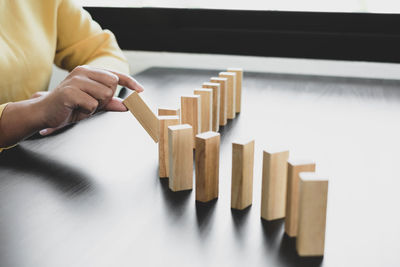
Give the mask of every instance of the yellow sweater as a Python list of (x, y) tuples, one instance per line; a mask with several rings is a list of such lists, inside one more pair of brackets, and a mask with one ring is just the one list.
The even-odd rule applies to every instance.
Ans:
[(47, 90), (52, 72), (52, 64), (54, 63), (58, 66), (69, 71), (79, 65), (85, 64), (117, 70), (125, 73), (129, 73), (129, 67), (111, 31), (104, 30), (95, 22), (91, 19), (90, 15), (72, 0), (0, 0), (0, 118), (5, 103), (28, 99), (34, 92)]

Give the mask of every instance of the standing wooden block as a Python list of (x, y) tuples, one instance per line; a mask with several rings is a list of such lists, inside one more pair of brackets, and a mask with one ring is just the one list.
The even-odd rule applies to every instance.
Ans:
[(123, 102), (123, 103), (130, 111), (136, 118), (142, 126), (153, 139), (157, 143), (159, 140), (159, 124), (157, 116), (154, 114), (148, 106), (139, 95), (135, 90), (134, 92), (127, 97)]
[(228, 72), (220, 72), (219, 75), (221, 77), (226, 78), (228, 79), (227, 86), (227, 118), (230, 119), (234, 119), (236, 115), (236, 73)]
[(182, 125), (169, 126), (168, 129), (169, 155), (169, 168), (170, 172), (169, 177), (169, 188), (173, 191), (177, 191), (188, 190), (192, 189), (193, 185), (193, 131), (192, 126), (186, 124)]
[(168, 143), (169, 145), (168, 138), (168, 127), (173, 125), (177, 125), (181, 122), (180, 121), (178, 116), (158, 116), (159, 121), (160, 125), (159, 127), (160, 131), (160, 136), (158, 145), (159, 147), (159, 177), (162, 178), (169, 177), (169, 154)]
[(266, 220), (273, 220), (285, 217), (286, 196), (287, 184), (287, 162), (289, 155), (289, 151), (264, 151), (263, 156), (262, 188), (261, 217)]
[(241, 68), (228, 68), (227, 71), (236, 73), (236, 103), (235, 105), (236, 109), (236, 113), (240, 113), (241, 109), (241, 103), (242, 87), (243, 73), (243, 69)]
[(199, 95), (194, 95), (190, 96), (182, 96), (181, 99), (181, 123), (184, 124), (188, 124), (192, 126), (193, 130), (193, 140), (192, 144), (194, 149), (195, 143), (195, 136), (199, 133), (201, 132), (201, 111), (200, 107), (201, 103), (201, 99)]
[(327, 207), (328, 185), (328, 180), (312, 173), (304, 172), (300, 174), (300, 195), (299, 210), (298, 233), (296, 244), (296, 248), (300, 256), (323, 256), (324, 252)]
[(227, 99), (228, 101), (227, 94), (227, 86), (228, 80), (227, 78), (213, 77), (209, 80), (213, 83), (219, 83), (220, 85), (220, 102), (219, 125), (222, 126), (226, 125), (227, 123)]
[(299, 194), (299, 172), (311, 172), (315, 171), (315, 162), (310, 161), (288, 160), (287, 191), (286, 211), (285, 226), (285, 232), (291, 237), (297, 236), (298, 226), (298, 216)]
[(253, 184), (254, 155), (254, 147), (255, 141), (253, 140), (249, 142), (240, 142), (232, 143), (232, 172), (231, 195), (231, 208), (236, 209), (242, 210), (246, 208), (252, 204)]
[(180, 120), (180, 110), (179, 108), (175, 109), (163, 108), (159, 108), (158, 111), (158, 115), (161, 116), (178, 116)]
[(205, 132), (213, 130), (212, 129), (212, 117), (213, 109), (212, 111), (213, 95), (213, 91), (210, 89), (195, 89), (194, 92), (195, 95), (199, 95), (201, 98), (201, 132)]
[(208, 88), (212, 90), (213, 91), (213, 95), (212, 114), (212, 131), (216, 132), (219, 131), (219, 123), (220, 103), (220, 84), (218, 83), (205, 82), (202, 86), (204, 88)]
[(198, 134), (196, 137), (195, 169), (196, 175), (196, 200), (202, 202), (207, 202), (216, 198), (218, 198), (219, 182), (219, 162), (220, 140), (220, 134), (218, 133), (209, 131), (204, 133)]

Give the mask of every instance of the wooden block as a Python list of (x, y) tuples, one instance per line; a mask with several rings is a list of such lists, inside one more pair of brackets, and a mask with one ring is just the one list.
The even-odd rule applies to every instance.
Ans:
[(208, 88), (212, 90), (213, 90), (213, 94), (212, 117), (212, 131), (216, 132), (219, 131), (219, 123), (220, 103), (220, 84), (218, 83), (205, 82), (202, 86), (204, 88)]
[(230, 119), (234, 119), (236, 115), (236, 106), (235, 108), (236, 102), (236, 73), (228, 72), (220, 72), (219, 75), (221, 77), (226, 78), (228, 79), (227, 86), (227, 118)]
[(173, 191), (177, 191), (188, 190), (192, 189), (193, 185), (193, 130), (191, 125), (185, 124), (181, 125), (168, 126), (168, 130), (169, 154), (169, 188)]
[(123, 102), (123, 103), (130, 111), (136, 118), (142, 126), (153, 139), (157, 143), (159, 140), (159, 124), (157, 116), (154, 114), (148, 106), (139, 95), (135, 90), (134, 92), (127, 97)]
[(160, 131), (158, 147), (159, 145), (159, 177), (162, 178), (169, 177), (169, 154), (168, 143), (169, 145), (168, 138), (168, 127), (173, 125), (177, 125), (181, 123), (178, 116), (158, 116), (159, 122), (160, 124), (159, 129)]
[(241, 105), (242, 87), (243, 73), (243, 69), (241, 68), (228, 68), (227, 71), (236, 73), (236, 102), (235, 106), (236, 110), (236, 113), (240, 113), (241, 109)]
[(220, 134), (218, 133), (209, 131), (204, 133), (198, 134), (196, 137), (195, 167), (196, 179), (196, 200), (202, 202), (207, 202), (212, 200), (218, 198), (219, 182), (219, 162), (220, 140)]
[(285, 232), (291, 237), (297, 236), (298, 226), (298, 216), (299, 194), (299, 172), (311, 172), (315, 171), (315, 163), (311, 161), (297, 160), (288, 160), (287, 191), (286, 211), (285, 226)]
[(226, 125), (227, 123), (227, 86), (228, 80), (227, 78), (213, 77), (210, 80), (211, 82), (220, 84), (220, 106), (219, 121), (219, 125), (222, 126)]
[(287, 182), (287, 162), (289, 155), (289, 151), (274, 151), (270, 150), (263, 152), (263, 161), (262, 186), (261, 217), (266, 220), (273, 220), (285, 217), (286, 198)]
[(238, 142), (232, 143), (232, 172), (231, 195), (231, 208), (241, 210), (246, 208), (252, 204), (253, 184), (254, 155), (254, 147), (255, 141), (253, 140), (249, 142)]
[(180, 120), (180, 110), (179, 108), (175, 109), (163, 108), (159, 108), (158, 111), (158, 115), (161, 116), (178, 116)]
[(195, 95), (199, 95), (201, 98), (201, 132), (207, 132), (212, 130), (212, 114), (213, 112), (212, 107), (213, 99), (213, 91), (210, 89), (195, 89), (194, 92)]
[(193, 95), (189, 96), (182, 96), (181, 99), (181, 123), (184, 124), (188, 124), (192, 126), (193, 128), (193, 140), (192, 144), (194, 149), (195, 143), (195, 137), (197, 134), (201, 132), (201, 112), (200, 107), (201, 103), (201, 99), (199, 95)]
[(327, 207), (328, 187), (328, 180), (319, 176), (318, 177), (315, 173), (303, 172), (300, 175), (300, 195), (299, 210), (298, 233), (296, 244), (297, 253), (301, 256), (323, 256), (324, 252)]

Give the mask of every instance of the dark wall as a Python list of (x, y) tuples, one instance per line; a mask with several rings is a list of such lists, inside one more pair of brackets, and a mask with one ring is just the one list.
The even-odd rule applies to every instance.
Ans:
[(400, 14), (339, 13), (309, 12), (255, 11), (226, 10), (149, 8), (124, 8), (86, 7), (92, 16), (105, 28), (112, 30), (116, 35), (122, 49), (135, 50), (206, 53), (282, 57), (349, 60), (388, 62), (400, 62)]

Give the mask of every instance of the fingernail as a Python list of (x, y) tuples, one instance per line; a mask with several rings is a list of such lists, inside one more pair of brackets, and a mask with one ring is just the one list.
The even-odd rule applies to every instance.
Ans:
[(48, 130), (46, 129), (44, 129), (40, 131), (39, 134), (42, 135), (46, 135), (48, 132)]

